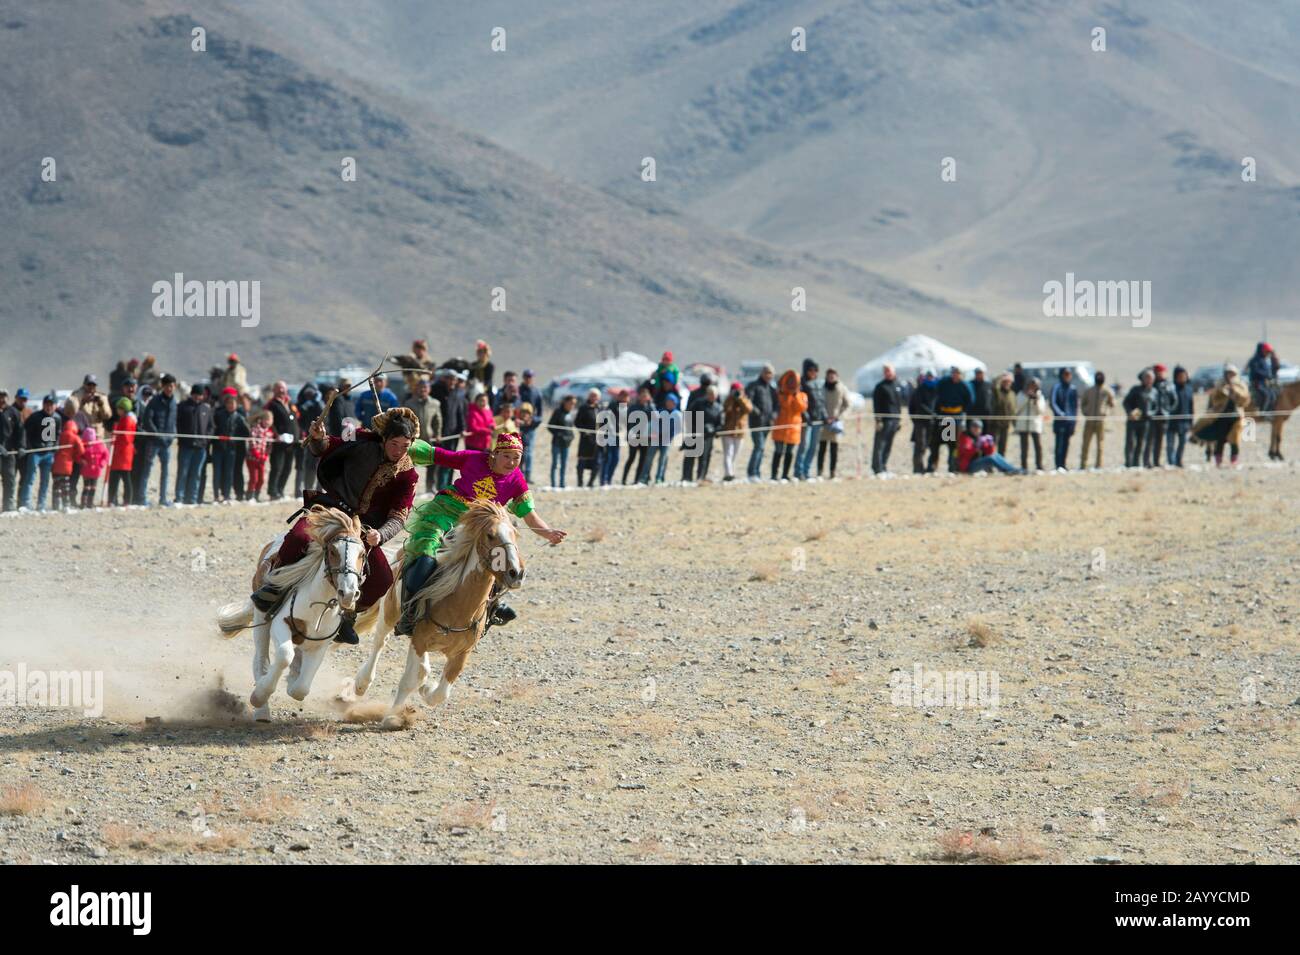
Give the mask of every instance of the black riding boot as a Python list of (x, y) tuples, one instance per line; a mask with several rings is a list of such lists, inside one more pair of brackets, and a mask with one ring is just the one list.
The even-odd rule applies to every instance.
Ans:
[(334, 642), (352, 645), (359, 645), (359, 638), (355, 630), (355, 623), (357, 616), (357, 611), (343, 611), (339, 629), (334, 638)]
[(264, 583), (259, 589), (252, 594), (250, 598), (256, 608), (260, 611), (269, 613), (275, 609), (281, 601), (284, 592), (280, 588), (269, 583)]
[(508, 605), (500, 595), (505, 591), (498, 591), (494, 598), (494, 603), (489, 622), (490, 626), (502, 626), (517, 618), (517, 612)]
[(422, 557), (416, 559), (402, 574), (402, 614), (394, 630), (395, 634), (408, 636), (412, 635), (416, 622), (416, 603), (411, 598), (428, 583), (437, 567), (436, 560), (430, 557)]

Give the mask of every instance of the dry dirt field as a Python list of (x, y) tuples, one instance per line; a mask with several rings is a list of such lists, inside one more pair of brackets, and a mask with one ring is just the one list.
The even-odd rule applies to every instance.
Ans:
[[(572, 536), (558, 549), (525, 541), (530, 580), (516, 599), (520, 620), (487, 636), (445, 706), (397, 733), (343, 718), (330, 697), (361, 660), (361, 648), (335, 648), (306, 704), (276, 694), (272, 725), (251, 724), (245, 711), (252, 641), (218, 637), (211, 622), (216, 605), (243, 594), (253, 557), (291, 510), (283, 505), (87, 513), (0, 519), (0, 668), (102, 669), (107, 703), (102, 717), (33, 706), (0, 708), (0, 860), (7, 862), (910, 862), (959, 861), (1283, 863), (1300, 861), (1300, 600), (1295, 583), (1300, 509), (1296, 469), (1252, 460), (1246, 470), (873, 480), (539, 494), (541, 513)], [(901, 700), (895, 670), (911, 681), (917, 669), (997, 677), (997, 699)], [(390, 700), (406, 648), (391, 642), (370, 696)]]

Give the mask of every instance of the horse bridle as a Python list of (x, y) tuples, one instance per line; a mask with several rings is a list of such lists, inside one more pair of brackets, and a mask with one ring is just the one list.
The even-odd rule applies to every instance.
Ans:
[(364, 553), (364, 541), (356, 537), (348, 536), (335, 537), (326, 551), (324, 559), (327, 578), (336, 591), (339, 587), (335, 577), (344, 577), (348, 575), (357, 576), (358, 588), (364, 583), (368, 574), (368, 560), (362, 560), (360, 570), (349, 567), (336, 568), (330, 563), (329, 553), (334, 544), (341, 543), (354, 543), (362, 547)]
[[(490, 598), (484, 609), (483, 614), (477, 616), (467, 625), (463, 627), (449, 627), (440, 623), (431, 616), (427, 619), (446, 634), (467, 632), (477, 627), (480, 621), (486, 617), (489, 618), (488, 622), (484, 629), (484, 636), (491, 625), (490, 620), (494, 600)], [(485, 567), (494, 579), (494, 586), (500, 585), (500, 574), (492, 568), (490, 560), (486, 560), (481, 553), (479, 557), (480, 567)], [(517, 539), (494, 546), (500, 546), (510, 549), (514, 549), (518, 554), (518, 546)]]
[[(364, 549), (364, 542), (358, 538), (350, 536), (335, 537), (325, 549), (324, 562), (327, 578), (337, 592), (338, 586), (335, 577), (355, 576), (358, 580), (358, 587), (364, 584), (367, 574), (366, 569), (368, 561), (363, 560), (361, 571), (348, 567), (336, 568), (331, 565), (329, 558), (329, 552), (335, 544), (355, 543)], [(287, 621), (292, 633), (304, 641), (321, 642), (332, 639), (342, 630), (343, 616), (341, 613), (339, 623), (332, 633), (322, 636), (313, 637), (308, 635), (297, 626), (295, 612), (297, 592), (296, 588), (291, 596)], [(319, 628), (325, 614), (338, 605), (338, 599), (336, 595), (328, 601), (313, 601), (311, 606), (323, 606), (315, 628)]]

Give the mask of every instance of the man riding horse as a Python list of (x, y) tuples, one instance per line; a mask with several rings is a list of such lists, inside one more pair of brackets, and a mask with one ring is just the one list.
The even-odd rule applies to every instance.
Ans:
[(1261, 412), (1270, 412), (1274, 410), (1279, 392), (1278, 379), (1280, 360), (1269, 343), (1261, 342), (1246, 367), (1250, 391), (1256, 407)]
[[(460, 471), (460, 475), (453, 483), (417, 509), (407, 526), (409, 535), (405, 544), (402, 588), (403, 612), (394, 632), (410, 636), (416, 623), (416, 602), (412, 599), (431, 579), (436, 568), (436, 556), (444, 534), (453, 528), (473, 501), (486, 499), (501, 505), (552, 544), (560, 544), (567, 532), (549, 527), (535, 510), (532, 496), (519, 465), (522, 457), (522, 441), (518, 433), (500, 433), (490, 451), (475, 450), (451, 451), (416, 440), (410, 448), (409, 459), (422, 466), (434, 465)], [(502, 625), (516, 618), (516, 612), (497, 596), (492, 604), (491, 625)]]
[[(354, 626), (357, 615), (379, 601), (393, 584), (393, 574), (381, 546), (401, 531), (413, 504), (418, 476), (408, 451), (419, 434), (419, 422), (414, 412), (406, 408), (395, 408), (372, 417), (371, 429), (358, 428), (352, 440), (328, 436), (323, 414), (312, 423), (306, 444), (309, 451), (320, 459), (316, 477), (323, 491), (304, 491), (304, 510), (316, 504), (332, 507), (361, 518), (367, 556), (365, 577), (356, 609), (345, 614), (335, 641), (351, 645), (359, 642)], [(304, 556), (311, 542), (307, 518), (303, 516), (293, 525), (273, 559), (272, 568), (294, 563)], [(255, 606), (263, 612), (272, 612), (285, 596), (282, 590), (268, 582), (250, 596)]]

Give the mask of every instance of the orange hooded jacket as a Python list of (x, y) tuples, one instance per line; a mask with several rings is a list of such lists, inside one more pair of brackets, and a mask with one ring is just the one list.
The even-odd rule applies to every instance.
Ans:
[(807, 396), (802, 392), (799, 376), (794, 370), (789, 369), (780, 377), (778, 392), (779, 408), (773, 432), (773, 439), (780, 443), (797, 445), (800, 440), (803, 416), (807, 409), (808, 401)]

